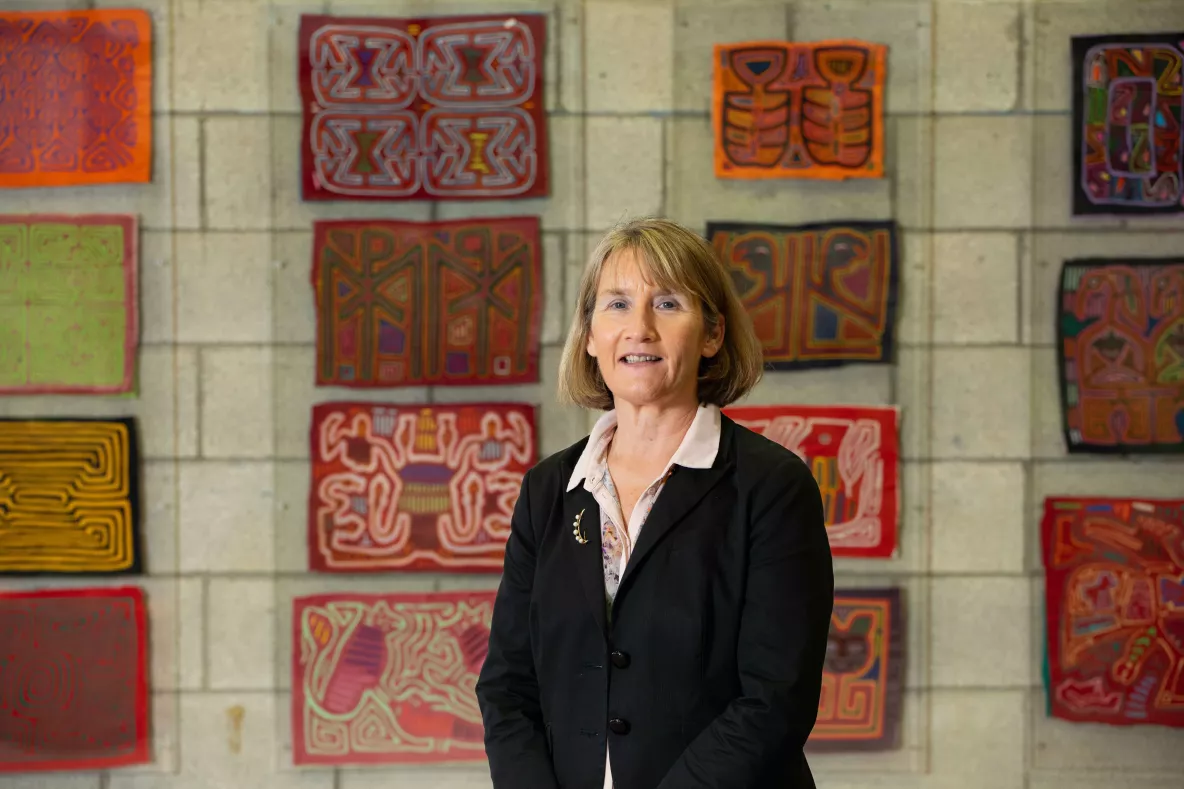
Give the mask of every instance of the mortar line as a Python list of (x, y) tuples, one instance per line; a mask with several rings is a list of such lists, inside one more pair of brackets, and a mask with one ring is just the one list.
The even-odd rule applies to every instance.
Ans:
[[(206, 173), (206, 117), (199, 117), (197, 124), (198, 166), (198, 189), (199, 219), (199, 230), (205, 231), (209, 225), (206, 201), (207, 194)], [(174, 176), (171, 180), (174, 188), (176, 182), (174, 166)], [(170, 158), (175, 162), (176, 156)], [(174, 216), (174, 227), (177, 221)]]
[(209, 587), (210, 579), (216, 576), (213, 572), (199, 575), (201, 582), (202, 619), (201, 628), (202, 643), (201, 648), (201, 690), (206, 691), (212, 690), (209, 667), (210, 657), (209, 652), (210, 636)]

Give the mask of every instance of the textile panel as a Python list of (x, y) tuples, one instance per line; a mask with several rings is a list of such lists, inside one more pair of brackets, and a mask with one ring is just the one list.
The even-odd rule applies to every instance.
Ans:
[(150, 181), (152, 153), (152, 83), (151, 22), (146, 11), (121, 9), (33, 12), (0, 10), (0, 188), (84, 185)]
[(305, 200), (377, 199), (497, 199), (546, 196), (548, 192), (546, 130), (543, 91), (545, 16), (540, 14), (405, 19), (304, 16), (301, 20), (299, 78), (304, 105), (303, 194)]
[(899, 734), (903, 712), (905, 630), (900, 589), (836, 589), (824, 668), (818, 718), (806, 747), (812, 751), (872, 751), (893, 750), (899, 747)]
[(0, 772), (97, 770), (149, 762), (149, 748), (146, 617), (142, 590), (132, 587), (0, 592), (0, 708)]
[(855, 362), (888, 363), (892, 359), (896, 300), (898, 259), (895, 226), (890, 222), (830, 223), (792, 227), (754, 224), (709, 222), (706, 233), (727, 266), (763, 347), (767, 369), (790, 370), (832, 366)]
[(1163, 214), (1184, 212), (1184, 163), (1181, 152), (1181, 128), (1184, 121), (1184, 92), (1180, 78), (1184, 61), (1184, 32), (1147, 35), (1121, 35), (1078, 37), (1071, 39), (1074, 69), (1073, 100), (1075, 149), (1074, 213), (1079, 215), (1102, 214)]
[(886, 75), (887, 46), (854, 40), (835, 40), (811, 43), (775, 41), (717, 44), (714, 49), (713, 114), (715, 175), (720, 178), (745, 179), (800, 178), (820, 179), (879, 178), (883, 176), (884, 142), (883, 98)]
[(739, 424), (773, 440), (795, 453), (808, 464), (821, 490), (832, 554), (837, 557), (890, 557), (896, 552), (899, 510), (899, 465), (898, 410), (892, 407), (856, 406), (786, 406), (732, 406), (723, 412)]
[(293, 751), (295, 764), (393, 764), (480, 761), (485, 759), (483, 724), (474, 689), (487, 652), (495, 592), (489, 591), (412, 594), (324, 594), (295, 599), (293, 613)]
[(141, 568), (141, 548), (137, 525), (138, 507), (136, 427), (131, 419), (109, 420), (36, 420), (0, 419), (0, 573), (34, 574), (39, 573), (97, 574), (138, 573)]
[(1126, 260), (1091, 259), (1066, 262), (1061, 275), (1058, 344), (1065, 429), (1069, 452), (1120, 453), (1161, 453), (1184, 452), (1184, 259)]
[(1066, 720), (1124, 725), (1153, 724), (1184, 727), (1184, 500), (1145, 500), (1113, 498), (1050, 498), (1045, 501), (1042, 540), (1046, 585), (1047, 640), (1046, 683), (1049, 714)]
[(313, 280), (317, 307), (317, 384), (359, 387), (529, 383), (537, 381), (542, 295), (539, 224), (537, 217), (421, 223), (376, 220), (315, 222)]
[(33, 394), (56, 393), (104, 394), (133, 391), (137, 337), (137, 223), (134, 216), (31, 216), (0, 216), (0, 394)]
[(312, 475), (308, 516), (311, 569), (334, 572), (402, 570), (501, 572), (514, 507), (525, 472), (537, 462), (535, 407), (518, 404), (388, 406), (369, 403), (327, 403), (314, 406), (311, 437)]

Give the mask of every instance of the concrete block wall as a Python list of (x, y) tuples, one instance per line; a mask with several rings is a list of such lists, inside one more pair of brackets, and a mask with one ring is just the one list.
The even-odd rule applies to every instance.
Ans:
[[(579, 271), (591, 244), (620, 217), (661, 212), (701, 230), (709, 219), (797, 222), (895, 218), (903, 234), (897, 364), (767, 376), (748, 402), (898, 404), (903, 410), (903, 501), (900, 556), (884, 562), (839, 560), (837, 581), (844, 586), (895, 584), (906, 589), (909, 649), (903, 747), (891, 753), (813, 757), (819, 785), (831, 789), (1123, 789), (1179, 789), (1184, 771), (1184, 731), (1071, 725), (1045, 717), (1041, 683), (1042, 605), (1038, 528), (1041, 500), (1049, 494), (1181, 495), (1184, 463), (1169, 458), (1121, 460), (1067, 456), (1061, 436), (1053, 343), (1054, 289), (1062, 259), (1083, 254), (1167, 255), (1184, 246), (1184, 220), (1070, 220), (1070, 35), (1184, 29), (1182, 0), (256, 0), (4, 0), (0, 8), (140, 6), (153, 13), (155, 41), (155, 175), (151, 185), (0, 191), (2, 212), (136, 212), (142, 224), (140, 389), (136, 397), (0, 397), (2, 415), (135, 415), (143, 434), (145, 521), (153, 687), (153, 764), (105, 773), (0, 776), (2, 789), (340, 789), (489, 787), (484, 766), (298, 770), (292, 765), (289, 727), (291, 599), (315, 591), (493, 588), (498, 578), (420, 574), (330, 578), (306, 573), (307, 430), (311, 404), (335, 398), (415, 403), (523, 399), (540, 404), (541, 452), (550, 453), (585, 435), (590, 416), (555, 404), (552, 387)], [(537, 10), (548, 14), (546, 98), (550, 121), (552, 195), (544, 199), (498, 203), (303, 203), (299, 194), (300, 101), (296, 83), (296, 32), (300, 13), (413, 15)], [(540, 384), (514, 387), (351, 390), (314, 387), (314, 319), (309, 278), (312, 220), (339, 217), (438, 218), (538, 214), (543, 222), (546, 302)], [(762, 38), (861, 37), (889, 44), (886, 179), (847, 183), (718, 181), (712, 175), (709, 109), (712, 43)], [(44, 579), (4, 579), (5, 587), (39, 587)]]

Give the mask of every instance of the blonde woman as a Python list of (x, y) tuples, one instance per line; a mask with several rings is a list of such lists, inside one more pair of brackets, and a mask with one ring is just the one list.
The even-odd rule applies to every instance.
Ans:
[(723, 264), (705, 240), (669, 220), (648, 219), (628, 223), (605, 236), (585, 269), (560, 369), (559, 394), (566, 401), (605, 412), (587, 438), (538, 464), (525, 478), (512, 523), (486, 660), (476, 689), (484, 719), (486, 748), (495, 789), (794, 789), (815, 786), (802, 750), (816, 718), (833, 596), (833, 573), (819, 490), (806, 465), (790, 451), (737, 425), (719, 411), (751, 390), (762, 374), (762, 351)]

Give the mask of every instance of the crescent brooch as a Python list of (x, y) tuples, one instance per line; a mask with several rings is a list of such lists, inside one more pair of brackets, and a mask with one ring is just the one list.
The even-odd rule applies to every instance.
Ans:
[(573, 524), (573, 534), (577, 543), (582, 545), (588, 542), (587, 538), (584, 536), (581, 524), (583, 515), (585, 511), (583, 508), (575, 518)]

